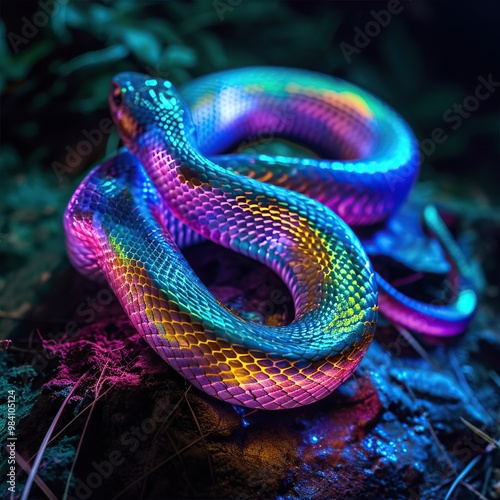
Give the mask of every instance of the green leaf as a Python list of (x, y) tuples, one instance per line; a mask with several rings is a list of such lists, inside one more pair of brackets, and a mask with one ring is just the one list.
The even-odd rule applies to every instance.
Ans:
[(158, 63), (161, 52), (161, 46), (157, 39), (151, 34), (147, 32), (131, 28), (127, 28), (123, 30), (123, 41), (138, 60), (146, 64), (154, 65)]
[(216, 69), (223, 68), (228, 66), (228, 58), (224, 47), (219, 38), (215, 35), (207, 31), (202, 31), (195, 34), (194, 37), (197, 43), (196, 44), (201, 56), (200, 59), (206, 64), (207, 62), (206, 71), (212, 71)]
[(163, 63), (169, 66), (176, 66), (180, 67), (189, 68), (194, 67), (197, 63), (197, 54), (195, 50), (189, 47), (181, 45), (170, 45), (165, 51), (162, 57), (162, 63)]
[(54, 50), (55, 44), (54, 40), (45, 39), (35, 42), (29, 43), (25, 48), (21, 48), (19, 53), (14, 57), (11, 58), (10, 63), (5, 69), (7, 79), (23, 79), (29, 74), (34, 65)]
[(76, 57), (65, 63), (58, 68), (58, 73), (64, 76), (66, 76), (75, 71), (86, 67), (107, 64), (120, 60), (128, 55), (128, 49), (123, 45), (115, 45), (95, 51), (88, 52)]

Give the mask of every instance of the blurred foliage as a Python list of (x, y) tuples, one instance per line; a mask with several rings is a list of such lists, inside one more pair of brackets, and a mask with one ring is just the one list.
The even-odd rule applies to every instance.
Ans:
[[(427, 57), (422, 46), (423, 30), (431, 28), (444, 15), (434, 4), (404, 5), (403, 13), (393, 15), (390, 23), (348, 62), (339, 47), (341, 42), (353, 43), (356, 27), (362, 29), (372, 18), (371, 12), (382, 10), (386, 4), (352, 3), (346, 7), (342, 2), (309, 4), (302, 2), (235, 0), (147, 3), (131, 0), (94, 2), (76, 1), (56, 5), (47, 26), (41, 26), (34, 37), (17, 44), (7, 37), (10, 32), (22, 37), (23, 15), (29, 22), (41, 8), (38, 4), (25, 2), (4, 2), (4, 10), (10, 6), (9, 29), (0, 24), (0, 84), (4, 99), (3, 124), (15, 118), (13, 143), (25, 142), (26, 138), (33, 140), (35, 148), (46, 148), (42, 126), (50, 118), (50, 129), (64, 132), (52, 138), (48, 155), (39, 155), (43, 164), (73, 139), (68, 132), (91, 121), (79, 119), (78, 114), (90, 115), (106, 111), (106, 99), (110, 79), (118, 70), (131, 69), (170, 79), (179, 85), (193, 77), (229, 67), (257, 64), (274, 64), (309, 68), (342, 76), (367, 88), (389, 102), (404, 115), (422, 138), (442, 122), (441, 115), (448, 107), (461, 100), (473, 90), (477, 74), (464, 74), (463, 82), (443, 81), (431, 78)], [(454, 138), (437, 148), (434, 159), (462, 154), (476, 134), (490, 134), (498, 140), (498, 111), (488, 106), (493, 111), (479, 110), (472, 126), (465, 126), (454, 134)], [(485, 69), (486, 74), (498, 68), (493, 58)], [(442, 26), (444, 36), (454, 34), (449, 27)], [(438, 58), (440, 54), (430, 54), (430, 58)]]

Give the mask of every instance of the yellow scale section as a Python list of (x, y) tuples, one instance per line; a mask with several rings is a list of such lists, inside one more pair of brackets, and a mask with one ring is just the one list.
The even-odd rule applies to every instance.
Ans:
[[(131, 316), (138, 313), (133, 304), (141, 301), (148, 321), (141, 324), (140, 330), (146, 337), (156, 335), (164, 341), (160, 345), (152, 341), (160, 355), (172, 365), (177, 364), (181, 372), (196, 385), (211, 394), (211, 386), (221, 381), (226, 387), (240, 388), (241, 393), (226, 393), (219, 388), (213, 390), (221, 399), (240, 398), (248, 405), (248, 388), (262, 387), (272, 397), (273, 389), (286, 392), (282, 399), (284, 408), (289, 402), (291, 407), (294, 391), (311, 389), (309, 402), (320, 399), (345, 380), (339, 372), (346, 370), (363, 355), (373, 336), (375, 322), (365, 322), (366, 330), (362, 342), (351, 346), (340, 354), (306, 364), (302, 361), (276, 360), (270, 359), (264, 352), (247, 348), (216, 337), (214, 332), (206, 329), (201, 320), (180, 309), (173, 296), (169, 297), (167, 292), (158, 289), (142, 263), (127, 258), (117, 242), (110, 239), (113, 256), (112, 271), (117, 281), (125, 284), (117, 291), (122, 304)], [(305, 218), (291, 212), (279, 204), (269, 207), (264, 207), (244, 197), (238, 197), (236, 201), (241, 209), (249, 212), (253, 218), (271, 219), (295, 242), (295, 246), (290, 246), (297, 257), (306, 255), (307, 259), (289, 261), (291, 266), (309, 266), (308, 282), (315, 283), (319, 281), (328, 282), (325, 278), (331, 274), (331, 267), (336, 266), (335, 255), (318, 232), (312, 229)], [(340, 322), (347, 326), (359, 318), (361, 308), (354, 298), (349, 297), (351, 307), (336, 315), (327, 327), (333, 329)], [(304, 303), (310, 305), (319, 301), (316, 289), (311, 285)], [(351, 281), (350, 290), (354, 292), (354, 286), (359, 286), (355, 277), (344, 271), (345, 279)], [(324, 390), (317, 390), (318, 381), (323, 381)], [(361, 298), (358, 292), (354, 297)], [(328, 257), (331, 252), (333, 260)]]

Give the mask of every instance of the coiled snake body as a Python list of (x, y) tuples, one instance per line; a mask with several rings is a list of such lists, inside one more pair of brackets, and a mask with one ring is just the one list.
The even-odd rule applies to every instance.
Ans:
[[(69, 256), (74, 266), (89, 277), (107, 280), (136, 328), (161, 357), (199, 389), (228, 402), (253, 408), (280, 409), (305, 405), (325, 397), (352, 374), (371, 342), (377, 319), (377, 287), (381, 292), (382, 312), (399, 323), (428, 334), (449, 335), (463, 330), (475, 309), (475, 296), (468, 284), (466, 264), (434, 210), (428, 209), (428, 225), (441, 241), (459, 275), (456, 300), (444, 306), (422, 304), (401, 294), (374, 272), (368, 256), (350, 227), (383, 221), (396, 210), (406, 198), (419, 169), (416, 141), (409, 127), (391, 108), (357, 87), (337, 79), (301, 70), (261, 67), (225, 71), (195, 80), (178, 92), (170, 82), (134, 73), (122, 73), (114, 78), (109, 99), (113, 117), (126, 149), (96, 168), (85, 179), (71, 199), (64, 218)], [(262, 262), (279, 274), (292, 293), (296, 314), (293, 323), (276, 328), (243, 320), (214, 298), (187, 263), (179, 249), (205, 238)], [(265, 134), (300, 143), (315, 151), (321, 158), (237, 154), (226, 154), (242, 141)]]

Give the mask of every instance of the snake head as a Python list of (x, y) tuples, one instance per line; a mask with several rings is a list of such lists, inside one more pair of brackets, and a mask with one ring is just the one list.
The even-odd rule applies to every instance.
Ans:
[(169, 149), (176, 148), (186, 140), (186, 130), (194, 127), (185, 127), (186, 123), (192, 124), (190, 114), (182, 99), (170, 81), (154, 78), (140, 73), (130, 72), (117, 74), (113, 79), (109, 96), (109, 103), (113, 119), (123, 142), (134, 153), (141, 148), (150, 149), (155, 146), (165, 146)]

